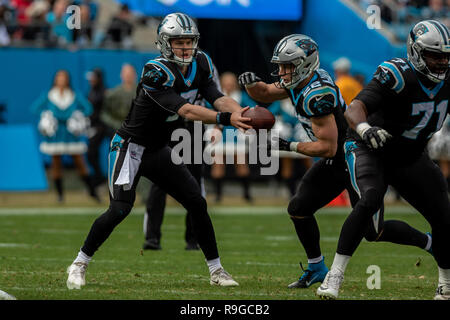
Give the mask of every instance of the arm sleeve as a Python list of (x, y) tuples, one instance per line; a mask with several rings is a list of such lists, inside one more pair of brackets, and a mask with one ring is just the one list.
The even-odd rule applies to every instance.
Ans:
[(146, 96), (154, 103), (161, 108), (165, 110), (173, 113), (177, 113), (180, 108), (185, 104), (190, 103), (182, 97), (171, 88), (167, 88), (167, 89), (159, 91), (155, 91), (149, 92), (148, 90), (144, 89)]
[(354, 98), (361, 101), (365, 104), (368, 114), (371, 114), (375, 112), (383, 106), (392, 94), (392, 92), (381, 84), (377, 79), (373, 78), (365, 88)]
[(204, 86), (202, 86), (199, 90), (202, 96), (212, 105), (214, 104), (214, 101), (223, 96), (224, 96), (218, 89), (216, 84), (213, 79), (214, 78), (209, 78), (206, 82)]

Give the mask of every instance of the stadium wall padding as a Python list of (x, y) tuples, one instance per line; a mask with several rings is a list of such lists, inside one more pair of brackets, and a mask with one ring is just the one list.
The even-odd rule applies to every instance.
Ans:
[(384, 36), (378, 30), (370, 29), (366, 26), (366, 21), (359, 16), (342, 2), (337, 0), (315, 1), (309, 0), (304, 3), (304, 13), (303, 18), (298, 27), (297, 32), (311, 36), (319, 45), (319, 49), (322, 67), (332, 73), (332, 62), (344, 55), (352, 61), (352, 73), (361, 73), (365, 75), (367, 82), (371, 78), (378, 65), (384, 61), (397, 57), (406, 57), (406, 45), (394, 45)]
[(23, 124), (21, 125), (0, 125), (0, 135), (2, 138), (2, 151), (0, 159), (0, 191), (28, 191), (47, 190), (48, 188), (42, 157), (38, 149), (38, 141), (36, 136), (36, 132), (33, 126), (29, 124)]

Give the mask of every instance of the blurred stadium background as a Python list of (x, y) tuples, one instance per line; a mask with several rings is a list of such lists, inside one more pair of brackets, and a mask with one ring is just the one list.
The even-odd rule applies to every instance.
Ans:
[[(273, 47), (280, 38), (289, 33), (304, 33), (315, 39), (320, 46), (321, 67), (333, 74), (333, 62), (342, 56), (351, 60), (351, 74), (363, 83), (367, 81), (379, 63), (391, 57), (407, 55), (404, 43), (410, 26), (422, 18), (435, 18), (450, 24), (449, 0), (323, 0), (319, 1), (297, 0), (272, 1), (268, 0), (167, 1), (159, 0), (0, 0), (0, 87), (0, 131), (4, 141), (0, 167), (0, 205), (7, 206), (17, 204), (54, 205), (55, 199), (52, 192), (53, 184), (47, 179), (50, 157), (39, 152), (38, 116), (30, 112), (30, 105), (49, 87), (57, 69), (69, 70), (73, 88), (88, 96), (90, 88), (88, 79), (90, 71), (99, 67), (103, 72), (107, 90), (121, 84), (120, 71), (123, 64), (131, 63), (138, 75), (146, 61), (158, 55), (155, 43), (156, 28), (162, 16), (175, 11), (182, 11), (196, 18), (201, 34), (200, 47), (212, 57), (219, 72), (232, 72), (238, 75), (247, 70), (254, 71), (266, 81), (271, 81), (269, 74), (273, 69), (269, 62)], [(250, 165), (250, 193), (254, 201), (272, 201), (283, 205), (290, 195), (288, 186), (299, 180), (304, 172), (306, 161), (296, 160), (289, 163), (289, 168), (282, 168), (277, 176), (261, 177), (254, 165)], [(85, 197), (82, 183), (70, 177), (75, 175), (71, 158), (64, 158), (64, 187), (72, 195), (66, 196), (66, 204), (96, 204)], [(81, 10), (81, 29), (70, 30), (53, 18), (59, 9), (64, 11), (63, 19), (70, 19), (66, 7), (76, 4)], [(224, 192), (225, 199), (241, 202), (241, 189), (232, 166), (227, 165)], [(368, 29), (366, 23), (374, 4), (381, 10), (381, 29)], [(106, 137), (100, 147), (99, 159), (102, 170), (106, 174), (108, 139)], [(206, 182), (209, 197), (216, 192), (207, 167)], [(149, 184), (144, 180), (139, 187), (144, 198)], [(107, 190), (101, 191), (102, 200), (107, 201)], [(391, 193), (388, 200), (398, 200)]]

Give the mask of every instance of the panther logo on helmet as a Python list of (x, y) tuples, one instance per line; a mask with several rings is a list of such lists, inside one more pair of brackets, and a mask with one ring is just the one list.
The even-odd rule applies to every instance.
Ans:
[(301, 39), (303, 40), (298, 40), (296, 43), (296, 45), (304, 50), (307, 56), (309, 56), (314, 52), (317, 50), (317, 45), (309, 40), (310, 39)]

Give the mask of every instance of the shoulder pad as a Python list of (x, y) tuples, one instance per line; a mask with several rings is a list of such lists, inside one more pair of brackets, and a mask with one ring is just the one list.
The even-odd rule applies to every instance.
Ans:
[(166, 65), (159, 61), (155, 60), (150, 60), (144, 67), (141, 78), (141, 81), (144, 87), (144, 88), (152, 90), (153, 89), (161, 89), (165, 87), (172, 87), (175, 81), (175, 77), (173, 73)]
[(319, 116), (326, 115), (332, 113), (334, 109), (337, 105), (338, 100), (336, 91), (334, 88), (327, 86), (323, 86), (318, 88), (313, 89), (307, 93), (304, 99), (303, 106), (305, 113), (309, 116)]
[(197, 59), (200, 67), (204, 69), (206, 69), (209, 74), (209, 78), (213, 78), (214, 74), (214, 71), (215, 67), (210, 57), (204, 52), (199, 50), (197, 54)]
[(399, 93), (404, 89), (405, 85), (405, 77), (404, 72), (411, 68), (408, 63), (401, 59), (394, 59), (387, 61), (383, 62), (377, 69), (373, 77), (381, 83), (385, 87)]

